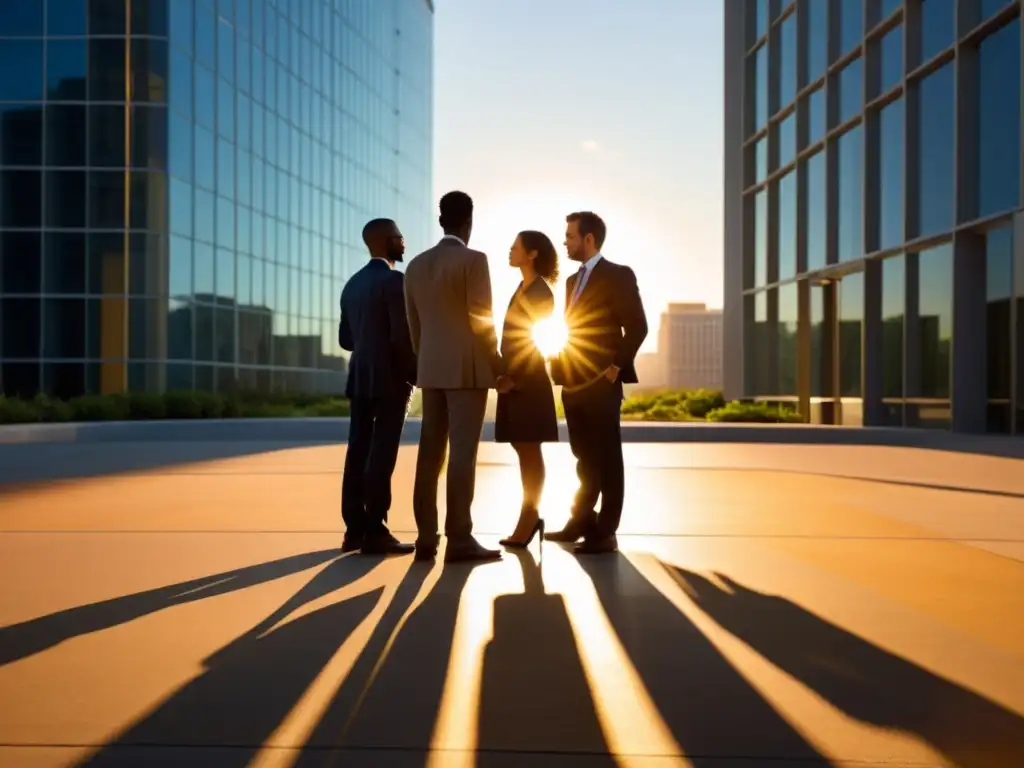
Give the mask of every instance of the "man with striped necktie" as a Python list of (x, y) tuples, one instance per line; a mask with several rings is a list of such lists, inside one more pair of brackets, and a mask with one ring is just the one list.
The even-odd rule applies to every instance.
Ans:
[[(569, 333), (567, 345), (552, 363), (552, 380), (562, 387), (562, 400), (580, 484), (571, 511), (571, 519), (562, 530), (544, 535), (547, 540), (568, 543), (584, 540), (575, 547), (576, 554), (599, 554), (617, 551), (616, 535), (624, 501), (624, 468), (620, 418), (623, 384), (638, 383), (634, 360), (649, 330), (634, 270), (607, 260), (600, 252), (606, 238), (606, 225), (599, 215), (588, 211), (568, 215), (565, 244), (569, 258), (582, 264), (577, 274), (567, 280), (565, 318)], [(595, 510), (600, 497), (600, 514)]]

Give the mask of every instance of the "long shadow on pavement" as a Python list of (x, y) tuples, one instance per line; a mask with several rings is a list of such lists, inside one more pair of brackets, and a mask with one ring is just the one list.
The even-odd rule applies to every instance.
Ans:
[(588, 766), (619, 764), (609, 753), (609, 747), (601, 727), (592, 693), (578, 650), (576, 636), (562, 595), (546, 594), (540, 567), (529, 552), (515, 550), (523, 571), (524, 593), (499, 596), (494, 602), (493, 636), (485, 649), (478, 716), (478, 765), (485, 765), (487, 753), (511, 752), (589, 755)]
[(594, 558), (580, 557), (581, 566), (592, 580), (605, 613), (673, 737), (694, 768), (718, 768), (727, 758), (759, 765), (763, 762), (790, 760), (808, 766), (830, 766), (834, 764), (806, 741), (739, 673), (701, 631), (622, 555)]
[(159, 588), (80, 606), (0, 628), (0, 666), (44, 651), (70, 639), (123, 624), (167, 608), (241, 590), (307, 570), (339, 557), (340, 549), (327, 549), (288, 557)]
[[(473, 570), (473, 564), (446, 564), (429, 593), (402, 624), (402, 619), (418, 593), (429, 570), (428, 566), (414, 562), (371, 639), (314, 730), (295, 768), (325, 767), (345, 764), (343, 751), (363, 748), (371, 750), (389, 749), (419, 753), (430, 745), (447, 679), (456, 622), (463, 591)], [(406, 755), (409, 765), (419, 762), (419, 758)]]
[(173, 694), (152, 713), (126, 730), (97, 753), (79, 764), (91, 768), (126, 766), (129, 754), (139, 755), (132, 747), (147, 746), (162, 748), (178, 745), (197, 748), (220, 747), (216, 764), (225, 768), (242, 768), (249, 765), (267, 739), (279, 726), (349, 635), (371, 612), (383, 594), (383, 586), (374, 590), (334, 604), (293, 620), (257, 639), (234, 646), (229, 652), (217, 655), (207, 670)]
[(758, 592), (717, 573), (721, 586), (702, 576), (679, 567), (664, 565), (677, 574), (696, 605), (724, 629), (847, 714), (866, 723), (918, 736), (961, 768), (1001, 768), (1024, 765), (1024, 718), (989, 700), (826, 621), (788, 599)]

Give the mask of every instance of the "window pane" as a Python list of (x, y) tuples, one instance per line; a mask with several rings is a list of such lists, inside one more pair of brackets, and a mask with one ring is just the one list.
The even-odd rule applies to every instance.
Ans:
[(49, 40), (46, 49), (47, 87), (48, 99), (58, 101), (84, 100), (87, 70), (86, 57), (86, 45), (84, 39)]
[(768, 174), (768, 143), (767, 138), (762, 138), (756, 142), (754, 151), (755, 155), (755, 182), (758, 183), (764, 181)]
[(212, 191), (216, 187), (215, 141), (212, 133), (197, 125), (194, 129), (194, 176), (196, 184)]
[[(85, 235), (81, 233), (48, 233), (45, 238), (46, 262), (44, 290), (49, 293), (86, 294), (86, 256)], [(84, 199), (81, 204), (84, 210)]]
[(864, 286), (863, 273), (854, 273), (840, 279), (839, 294), (840, 397), (861, 397), (861, 370), (862, 336), (864, 317)]
[[(2, 268), (0, 276), (3, 292), (8, 294), (23, 293), (39, 293), (41, 285), (42, 247), (40, 232), (0, 232), (0, 261)], [(22, 328), (21, 333), (27, 332)]]
[(921, 63), (929, 60), (953, 44), (955, 33), (955, 18), (956, 0), (922, 0), (921, 11)]
[(987, 312), (986, 317), (987, 361), (987, 381), (988, 399), (1009, 399), (1011, 395), (1011, 314), (1013, 251), (1012, 227), (1008, 226), (989, 232), (986, 239)]
[(827, 361), (825, 355), (825, 340), (824, 287), (812, 284), (810, 288), (810, 308), (811, 348), (810, 352), (811, 374), (810, 397), (823, 397), (827, 395), (825, 391), (826, 381), (830, 378), (825, 372)]
[[(43, 2), (29, 2), (23, 0), (19, 2), (8, 2), (0, 3), (0, 31), (4, 36), (21, 37), (37, 37), (43, 35)], [(9, 43), (5, 41), (5, 46)]]
[(173, 44), (190, 54), (193, 49), (194, 29), (193, 0), (173, 0), (168, 4), (170, 15), (170, 38)]
[(90, 101), (101, 101), (124, 102), (126, 97), (125, 42), (124, 38), (92, 38), (88, 44), (89, 69), (88, 80), (88, 90)]
[(808, 106), (808, 144), (812, 145), (824, 138), (826, 131), (827, 116), (824, 89), (819, 89), (810, 94)]
[(47, 171), (46, 176), (46, 226), (58, 228), (83, 228), (86, 223), (86, 171)]
[(807, 160), (807, 183), (806, 200), (807, 212), (806, 227), (807, 267), (809, 271), (823, 268), (826, 264), (827, 251), (826, 230), (826, 171), (825, 154), (822, 150)]
[(828, 24), (827, 16), (829, 3), (819, 2), (810, 2), (805, 5), (808, 14), (807, 27), (808, 40), (807, 49), (807, 76), (806, 83), (814, 82), (825, 73), (827, 64)]
[(797, 395), (797, 334), (798, 312), (798, 290), (795, 282), (779, 287), (778, 358), (778, 368), (779, 382), (776, 393), (782, 395)]
[(755, 286), (762, 286), (767, 283), (768, 211), (767, 191), (762, 189), (755, 195), (754, 260)]
[(839, 122), (842, 123), (854, 117), (862, 110), (863, 102), (863, 72), (862, 59), (858, 58), (847, 65), (840, 73), (838, 77), (838, 106)]
[(796, 155), (796, 114), (793, 112), (779, 124), (778, 130), (779, 154), (778, 163), (779, 167), (783, 167), (793, 161)]
[(43, 99), (43, 40), (15, 40), (7, 39), (0, 46), (0, 101), (37, 101)]
[(7, 166), (38, 166), (42, 164), (43, 112), (38, 105), (0, 105), (0, 164)]
[(770, 368), (769, 351), (771, 347), (769, 335), (767, 309), (767, 292), (762, 291), (756, 294), (754, 300), (754, 320), (753, 347), (754, 369), (752, 382), (754, 395), (771, 394), (775, 388), (774, 383), (770, 381)]
[(926, 398), (948, 399), (950, 395), (950, 379), (953, 302), (953, 254), (951, 245), (947, 244), (921, 252), (918, 256), (919, 284), (910, 288), (917, 292), (918, 316), (908, 318), (912, 331), (908, 334), (910, 338), (916, 338), (919, 361), (918, 380), (918, 391), (912, 394)]
[(786, 280), (796, 275), (797, 264), (796, 251), (797, 227), (796, 172), (792, 171), (787, 174), (777, 183), (778, 195), (778, 244), (779, 280)]
[(5, 170), (0, 176), (0, 226), (12, 228), (39, 228), (42, 223), (42, 173), (37, 170)]
[(903, 59), (904, 46), (903, 33), (903, 26), (900, 25), (886, 33), (880, 43), (880, 65), (879, 69), (880, 85), (879, 93), (885, 93), (902, 81), (904, 68)]
[(977, 85), (979, 92), (977, 163), (979, 177), (977, 215), (981, 217), (1018, 207), (1020, 198), (1020, 165), (1012, 160), (1021, 154), (1020, 19), (1014, 19), (1011, 23), (984, 39), (980, 44)]
[[(840, 43), (839, 56), (844, 55), (860, 44), (863, 36), (864, 16), (864, 0), (839, 0), (840, 24)], [(837, 5), (833, 0), (833, 6)]]
[(864, 255), (863, 230), (863, 147), (861, 126), (858, 126), (839, 138), (838, 147), (839, 158), (838, 203), (838, 260), (842, 262), (859, 258)]
[(897, 9), (901, 8), (903, 4), (903, 0), (881, 0), (880, 5), (880, 19), (885, 20), (894, 13)]
[(955, 130), (954, 97), (954, 66), (951, 62), (923, 80), (919, 87), (920, 112), (919, 137), (917, 141), (919, 188), (917, 235), (924, 236), (948, 231), (953, 227), (954, 203), (954, 140)]
[(769, 113), (768, 96), (768, 46), (763, 46), (755, 53), (755, 129), (762, 127), (768, 120)]
[(905, 258), (902, 254), (883, 260), (882, 268), (882, 397), (887, 398), (903, 398), (903, 344), (905, 305)]
[(196, 60), (211, 69), (216, 67), (216, 52), (217, 24), (215, 12), (207, 0), (195, 0), (195, 12), (194, 16), (195, 26), (195, 52)]
[(904, 131), (905, 121), (904, 102), (902, 98), (884, 108), (880, 114), (880, 135), (879, 178), (880, 188), (877, 200), (879, 216), (879, 248), (883, 249), (897, 246), (904, 241), (904, 219), (905, 215), (904, 200)]
[(791, 103), (796, 96), (797, 86), (796, 58), (797, 52), (796, 27), (796, 13), (789, 16), (781, 25), (780, 34), (780, 42), (779, 103), (780, 107), (784, 107)]

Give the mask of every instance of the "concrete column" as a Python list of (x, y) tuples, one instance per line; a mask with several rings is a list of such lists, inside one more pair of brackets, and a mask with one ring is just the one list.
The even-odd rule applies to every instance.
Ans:
[(876, 259), (865, 262), (864, 322), (863, 320), (861, 383), (863, 416), (863, 426), (874, 426), (881, 425), (885, 422), (882, 400), (882, 263)]
[(959, 232), (954, 239), (954, 273), (952, 367), (952, 428), (958, 432), (984, 432), (986, 427), (987, 388), (986, 301), (986, 257), (984, 236), (971, 232)]
[(744, 88), (745, 64), (745, 12), (750, 4), (741, 2), (724, 4), (724, 220), (723, 385), (726, 399), (740, 398), (744, 393), (744, 286), (745, 244), (751, 242), (749, 235), (753, 218), (744, 215), (743, 184), (743, 149), (745, 114), (751, 107)]
[(1013, 416), (1016, 434), (1024, 433), (1024, 363), (1024, 211), (1020, 211), (1014, 216), (1013, 231), (1013, 279), (1014, 285), (1011, 315), (1013, 319), (1013, 352), (1015, 363), (1012, 369)]

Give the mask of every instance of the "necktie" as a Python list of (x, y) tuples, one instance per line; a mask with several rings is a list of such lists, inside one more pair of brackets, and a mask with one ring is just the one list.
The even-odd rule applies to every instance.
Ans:
[(586, 274), (586, 266), (581, 266), (576, 275), (576, 280), (572, 296), (569, 305), (570, 307), (574, 305), (580, 296), (582, 290), (584, 278)]

